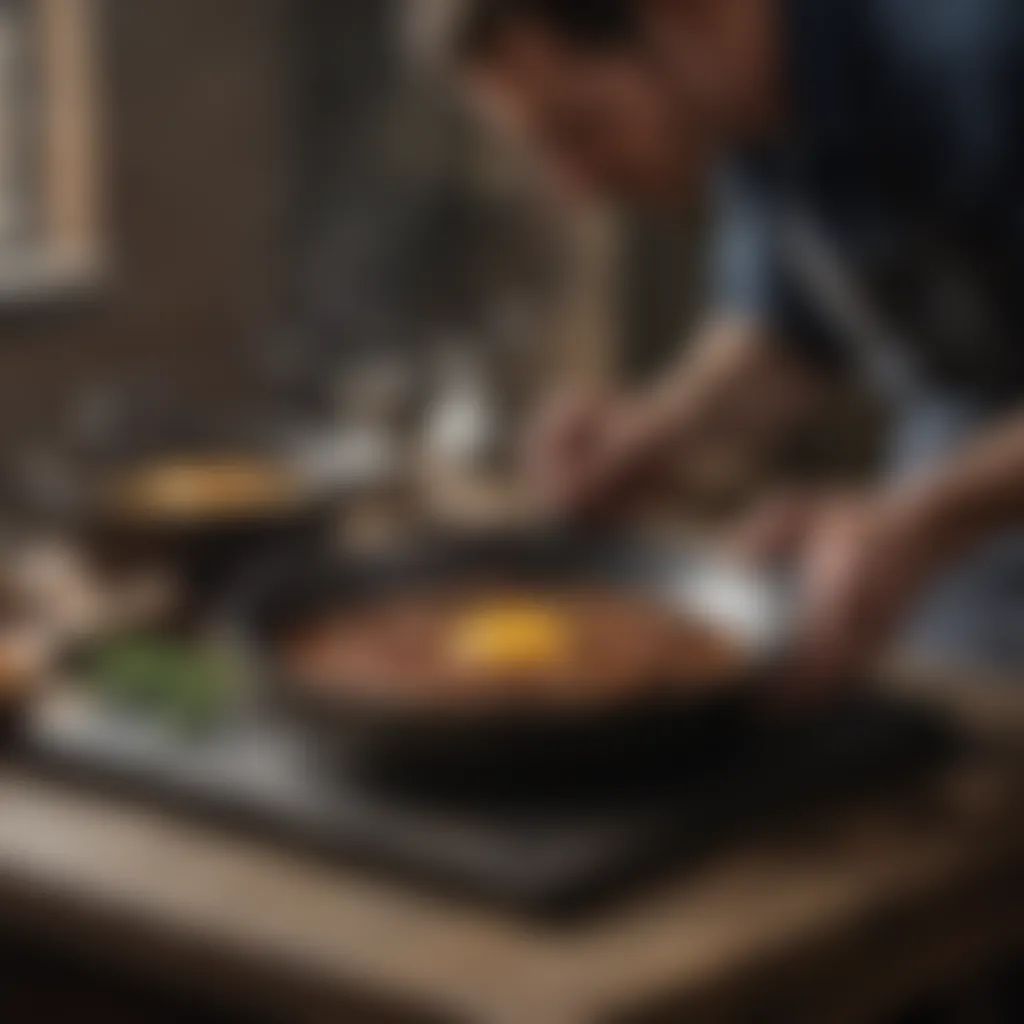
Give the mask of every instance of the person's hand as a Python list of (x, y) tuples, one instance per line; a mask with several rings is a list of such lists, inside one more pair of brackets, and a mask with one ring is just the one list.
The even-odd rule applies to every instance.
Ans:
[(591, 391), (557, 398), (544, 409), (527, 434), (524, 457), (527, 481), (545, 510), (557, 516), (603, 516), (620, 512), (637, 497), (639, 486), (650, 464), (654, 444), (643, 415), (642, 406), (623, 399)]
[(733, 539), (733, 549), (743, 558), (757, 560), (791, 560), (801, 581), (801, 619), (786, 669), (787, 695), (799, 701), (815, 701), (856, 680), (858, 674), (869, 670), (900, 632), (920, 596), (942, 566), (945, 548), (925, 508), (885, 494), (873, 496), (788, 497), (776, 501), (757, 511)]

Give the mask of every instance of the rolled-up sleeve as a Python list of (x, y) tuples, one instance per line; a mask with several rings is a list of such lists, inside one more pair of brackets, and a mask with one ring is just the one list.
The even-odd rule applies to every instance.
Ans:
[(781, 248), (772, 197), (752, 183), (730, 178), (722, 183), (717, 199), (711, 251), (711, 296), (713, 309), (718, 313), (752, 320), (764, 328), (770, 337), (792, 349), (801, 357), (819, 368), (834, 372), (844, 369), (844, 353), (817, 304), (795, 277)]

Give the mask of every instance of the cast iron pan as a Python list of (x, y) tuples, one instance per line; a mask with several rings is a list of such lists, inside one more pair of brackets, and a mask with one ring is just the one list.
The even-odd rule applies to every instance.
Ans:
[[(234, 621), (276, 707), (300, 722), (317, 751), (390, 779), (469, 786), (574, 786), (617, 774), (627, 759), (634, 772), (642, 764), (654, 775), (701, 755), (746, 724), (755, 708), (754, 697), (768, 661), (774, 596), (768, 590), (741, 592), (747, 581), (714, 579), (696, 559), (679, 551), (607, 539), (533, 535), (448, 544), (431, 551), (365, 560), (340, 561), (316, 566), (298, 559), (262, 570), (242, 590), (234, 607)], [(696, 601), (735, 635), (744, 652), (745, 672), (738, 678), (681, 694), (659, 679), (630, 701), (566, 709), (540, 706), (495, 709), (399, 708), (366, 704), (343, 694), (325, 694), (288, 676), (278, 656), (277, 642), (288, 631), (329, 608), (343, 608), (383, 596), (475, 579), (539, 585), (591, 583), (657, 595), (678, 602)]]

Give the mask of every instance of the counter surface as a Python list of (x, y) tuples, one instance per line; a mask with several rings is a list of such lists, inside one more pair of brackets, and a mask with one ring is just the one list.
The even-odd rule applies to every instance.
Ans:
[(539, 925), (388, 883), (360, 872), (86, 790), (41, 779), (13, 763), (0, 770), (0, 917), (7, 926), (73, 947), (120, 969), (141, 972), (247, 1009), (321, 1012), (346, 1019), (471, 1021), (483, 1024), (582, 1024), (595, 1021), (745, 1021), (755, 1007), (770, 1020), (863, 1022), (1024, 946), (1024, 699), (1011, 687), (944, 680), (920, 672), (900, 674), (899, 689), (918, 689), (952, 709), (978, 741), (970, 755), (911, 792), (892, 793), (855, 809), (840, 808), (796, 832), (768, 836), (690, 870), (584, 924)]

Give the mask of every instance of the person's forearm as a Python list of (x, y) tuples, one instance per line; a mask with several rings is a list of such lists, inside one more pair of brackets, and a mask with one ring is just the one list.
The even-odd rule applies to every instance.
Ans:
[(938, 469), (925, 474), (897, 491), (894, 496), (896, 506), (919, 519), (931, 539), (937, 560), (947, 562), (967, 554), (986, 541), (1017, 528), (1024, 528), (1024, 413), (997, 427)]
[(658, 383), (654, 389), (636, 399), (645, 407), (640, 418), (655, 456), (691, 444), (698, 445), (727, 431), (762, 441), (766, 433), (778, 435), (808, 413), (822, 393), (821, 382), (781, 346), (757, 328), (743, 322), (720, 320), (704, 328), (676, 365)]

